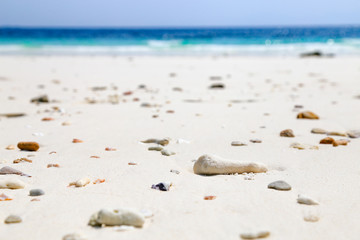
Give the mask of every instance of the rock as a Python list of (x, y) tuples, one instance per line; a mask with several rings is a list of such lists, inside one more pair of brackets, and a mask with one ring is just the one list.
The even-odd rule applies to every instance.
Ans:
[(79, 139), (74, 138), (72, 141), (72, 143), (83, 143), (83, 141)]
[(179, 139), (176, 140), (177, 145), (178, 144), (181, 144), (185, 143), (186, 144), (190, 144), (191, 142), (191, 141), (184, 139), (179, 138)]
[(299, 193), (297, 200), (297, 202), (300, 204), (313, 205), (317, 205), (320, 204), (316, 201), (304, 195), (300, 195)]
[(247, 146), (247, 144), (243, 142), (239, 141), (233, 141), (232, 143), (231, 141), (231, 146)]
[(107, 87), (105, 86), (94, 86), (96, 87), (92, 87), (91, 90), (94, 91), (103, 91), (107, 90)]
[(12, 162), (15, 164), (17, 164), (21, 162), (27, 162), (32, 163), (32, 160), (25, 158), (18, 158), (20, 159), (16, 159)]
[(103, 225), (108, 226), (116, 226), (125, 225), (137, 227), (142, 227), (145, 221), (145, 220), (144, 216), (140, 213), (136, 211), (128, 209), (120, 209), (110, 210), (102, 209), (96, 213), (91, 216), (89, 223), (89, 225), (94, 226), (99, 226)]
[(160, 182), (160, 183), (152, 185), (153, 186), (150, 188), (155, 189), (162, 191), (169, 191), (171, 186), (172, 186), (172, 183), (168, 182)]
[(229, 160), (213, 155), (201, 155), (195, 163), (193, 169), (195, 174), (204, 175), (230, 174), (249, 172), (257, 173), (266, 172), (267, 170), (266, 166), (260, 163), (250, 162), (242, 162), (235, 160)]
[(284, 181), (281, 180), (273, 182), (268, 185), (268, 188), (278, 190), (284, 191), (288, 191), (291, 190), (291, 186), (287, 183)]
[(332, 136), (338, 136), (347, 137), (347, 133), (345, 132), (343, 132), (331, 131), (327, 133), (327, 135)]
[(316, 134), (327, 134), (327, 131), (323, 129), (319, 128), (313, 128), (311, 131), (311, 133)]
[(41, 189), (31, 189), (29, 193), (29, 196), (40, 196), (45, 194), (45, 192)]
[(300, 57), (322, 57), (324, 54), (320, 51), (311, 51), (313, 52), (308, 52), (300, 54)]
[(340, 140), (336, 140), (333, 142), (333, 146), (335, 147), (341, 145), (346, 146), (348, 144), (349, 140), (345, 139), (338, 139)]
[(56, 167), (57, 168), (61, 166), (58, 164), (49, 164), (48, 163), (47, 168), (54, 167)]
[(327, 137), (325, 138), (321, 140), (320, 139), (320, 144), (333, 144), (335, 140), (334, 139), (330, 137)]
[(157, 146), (153, 147), (149, 147), (148, 150), (151, 151), (162, 151), (163, 149), (164, 148), (160, 146)]
[(63, 237), (62, 240), (86, 240), (86, 238), (84, 236), (77, 233), (70, 233), (72, 234), (68, 234)]
[(258, 139), (251, 139), (250, 142), (255, 143), (262, 143), (262, 140)]
[(0, 169), (0, 175), (14, 174), (22, 176), (31, 177), (31, 176), (20, 171), (10, 167), (6, 166)]
[(213, 89), (224, 89), (225, 88), (225, 84), (221, 83), (217, 83), (210, 85), (210, 87), (208, 88)]
[(314, 113), (310, 111), (304, 111), (306, 112), (302, 112), (297, 115), (297, 118), (300, 119), (319, 119), (319, 117)]
[(300, 150), (309, 149), (314, 150), (318, 150), (319, 148), (318, 146), (312, 145), (303, 144), (297, 143), (293, 143), (289, 146), (292, 148), (295, 148)]
[(169, 144), (169, 140), (167, 139), (148, 139), (140, 142), (145, 143), (155, 143), (160, 145), (165, 146)]
[(243, 233), (239, 236), (243, 239), (252, 239), (265, 238), (269, 236), (270, 234), (270, 232), (265, 230), (266, 231), (259, 231)]
[(4, 149), (9, 150), (15, 150), (15, 146), (13, 145), (9, 145)]
[(304, 220), (308, 222), (315, 222), (319, 221), (319, 217), (316, 215), (312, 214), (308, 214), (304, 216)]
[(180, 171), (172, 169), (169, 171), (176, 174), (180, 174)]
[(32, 99), (31, 100), (32, 103), (49, 103), (49, 100), (47, 95), (42, 95), (38, 97), (36, 97)]
[(20, 216), (16, 215), (9, 215), (5, 220), (4, 222), (7, 224), (18, 223), (22, 222), (22, 220)]
[(62, 121), (62, 126), (67, 126), (71, 125), (71, 122), (67, 121), (63, 122)]
[(56, 119), (49, 117), (45, 117), (40, 120), (45, 121), (52, 121)]
[(280, 132), (280, 136), (285, 137), (295, 137), (295, 136), (292, 130), (290, 129), (286, 129)]
[(3, 193), (1, 194), (0, 195), (0, 201), (9, 201), (13, 199)]
[(23, 189), (25, 187), (25, 183), (17, 179), (8, 179), (6, 180), (0, 180), (0, 189)]
[(349, 130), (351, 131), (347, 131), (348, 136), (351, 138), (360, 138), (360, 130)]
[(31, 151), (37, 151), (40, 147), (38, 143), (36, 142), (19, 142), (17, 146), (20, 150)]
[(87, 177), (85, 177), (81, 179), (74, 182), (69, 183), (69, 186), (82, 187), (83, 187), (90, 183), (90, 179)]
[(172, 152), (166, 149), (163, 149), (161, 152), (162, 155), (167, 156), (175, 155), (175, 152)]
[(211, 195), (210, 196), (206, 196), (205, 195), (204, 200), (212, 200), (216, 199), (216, 196)]
[(22, 117), (27, 115), (24, 113), (7, 113), (5, 114), (0, 114), (0, 117), (5, 117), (9, 118)]

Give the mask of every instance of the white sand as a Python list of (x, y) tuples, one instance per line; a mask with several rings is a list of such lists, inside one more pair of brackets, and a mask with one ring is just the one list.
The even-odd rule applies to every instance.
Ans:
[[(270, 239), (360, 239), (360, 139), (352, 139), (348, 146), (319, 145), (319, 150), (299, 150), (288, 147), (293, 142), (315, 145), (326, 135), (311, 134), (310, 130), (315, 127), (336, 131), (360, 129), (360, 100), (353, 97), (360, 94), (360, 58), (312, 59), (282, 58), (270, 58), (151, 57), (134, 57), (131, 62), (127, 57), (4, 57), (0, 58), (0, 113), (25, 112), (28, 116), (17, 118), (0, 118), (0, 167), (11, 166), (33, 176), (32, 178), (13, 176), (27, 183), (25, 189), (14, 190), (0, 189), (0, 193), (8, 194), (13, 200), (0, 203), (0, 239), (60, 239), (68, 233), (79, 232), (91, 239), (239, 239), (240, 234), (252, 230), (270, 230)], [(268, 166), (269, 172), (255, 175), (254, 180), (245, 180), (243, 175), (222, 175), (207, 177), (192, 173), (193, 161), (203, 154), (215, 154), (225, 158), (261, 162)], [(91, 214), (103, 208), (127, 208), (152, 210), (154, 217), (147, 219), (143, 228), (120, 232), (112, 227), (97, 229), (87, 225)], [(166, 148), (177, 153), (168, 157), (146, 149), (151, 145), (139, 144), (140, 139), (169, 137), (171, 141)], [(7, 145), (29, 140), (39, 142), (41, 146), (37, 153), (4, 149)], [(319, 115), (321, 120), (298, 120), (293, 107), (298, 104)], [(105, 183), (88, 185), (82, 188), (67, 187), (68, 184), (84, 177), (106, 179)], [(293, 189), (285, 192), (268, 189), (267, 184), (277, 180), (286, 180)], [(107, 101), (109, 95), (120, 94), (120, 104), (101, 103), (87, 104), (86, 97)], [(297, 204), (297, 194), (304, 194), (319, 202), (317, 207)], [(30, 99), (41, 94), (48, 94), (49, 98), (59, 102), (39, 105), (30, 103)], [(150, 185), (169, 180), (173, 185), (168, 193), (152, 189)], [(2, 222), (10, 214), (21, 215), (23, 223), (6, 225)], [(28, 193), (32, 188), (42, 188), (46, 195), (37, 197), (41, 201), (32, 201)], [(33, 163), (12, 164), (13, 160), (34, 153)], [(289, 128), (294, 130), (295, 138), (279, 137), (280, 131)], [(208, 90), (209, 85), (222, 81), (227, 87), (222, 90)], [(319, 222), (306, 222), (303, 218), (309, 215), (319, 216)], [(248, 142), (247, 146), (231, 147), (232, 140)], [(93, 86), (107, 86), (107, 91), (91, 91)], [(139, 107), (144, 101), (160, 107), (147, 108)], [(202, 199), (209, 194), (217, 196), (216, 200), (206, 201)], [(61, 168), (46, 168), (48, 163), (58, 163)], [(65, 113), (53, 112), (53, 105), (64, 109)], [(178, 138), (192, 141), (190, 143), (175, 144)], [(223, 76), (221, 81), (208, 80), (210, 76)], [(124, 91), (134, 91), (132, 96), (121, 96)], [(262, 143), (249, 143), (254, 138), (262, 139)], [(53, 117), (55, 121), (40, 121), (44, 117)], [(72, 143), (73, 138), (82, 139), (84, 143)], [(71, 121), (71, 126), (61, 126), (63, 121)], [(147, 90), (137, 88), (139, 84), (146, 84)], [(233, 100), (241, 100), (245, 102), (228, 105)], [(183, 92), (172, 91), (173, 87), (181, 87)], [(171, 168), (181, 171), (179, 175), (170, 172)], [(105, 147), (114, 147), (117, 151), (105, 151)], [(197, 103), (183, 101), (187, 99), (203, 101)], [(135, 162), (139, 164), (131, 167), (128, 162)], [(176, 73), (177, 77), (169, 77), (169, 73)], [(60, 80), (60, 84), (53, 84), (54, 79)], [(173, 114), (166, 113), (167, 110), (175, 110)], [(32, 136), (42, 132), (45, 136)], [(102, 158), (90, 158), (93, 154)], [(116, 91), (110, 86), (118, 86)], [(8, 100), (11, 95), (16, 100)], [(140, 98), (137, 103), (132, 98)], [(10, 176), (0, 176), (4, 180)], [(152, 118), (156, 113), (160, 117)]]

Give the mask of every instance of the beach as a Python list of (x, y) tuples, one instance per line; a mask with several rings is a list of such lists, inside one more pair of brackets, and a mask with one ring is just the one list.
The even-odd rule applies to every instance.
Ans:
[[(32, 239), (61, 239), (67, 234), (78, 233), (88, 239), (241, 239), (240, 235), (248, 232), (269, 231), (268, 239), (358, 239), (360, 208), (360, 138), (350, 138), (347, 132), (360, 129), (360, 58), (348, 56), (328, 58), (311, 58), (263, 56), (77, 56), (2, 56), (0, 58), (0, 114), (25, 113), (19, 117), (0, 117), (0, 168), (8, 166), (32, 176), (30, 177), (8, 174), (0, 175), (0, 180), (17, 179), (25, 183), (24, 189), (0, 189), (0, 194), (4, 194), (13, 200), (0, 201), (0, 232), (7, 240)], [(267, 172), (206, 176), (195, 174), (193, 168), (195, 161), (204, 154), (211, 154), (236, 161), (263, 163), (267, 168)], [(144, 226), (131, 229), (115, 227), (93, 227), (88, 225), (91, 214), (103, 209), (131, 208), (145, 214)], [(37, 142), (41, 147), (35, 152), (23, 151), (16, 147), (18, 143), (28, 141)], [(268, 188), (269, 184), (280, 179), (292, 186), (288, 192)], [(319, 144), (320, 140), (327, 137), (350, 140), (346, 145)], [(4, 220), (11, 214), (21, 216), (22, 223), (5, 225)], [(317, 205), (298, 204), (299, 193), (317, 201)], [(320, 119), (297, 119), (298, 113), (310, 111), (318, 115)], [(163, 182), (173, 183), (168, 191), (159, 191), (151, 186)], [(141, 142), (152, 138), (169, 140), (168, 146)], [(90, 183), (82, 187), (68, 186), (81, 178), (90, 178)], [(29, 195), (30, 189), (42, 189), (46, 194), (34, 197)], [(295, 137), (280, 137), (280, 131), (292, 129)], [(165, 148), (168, 154), (163, 155), (160, 151), (148, 151), (149, 146)], [(30, 101), (46, 94), (49, 102)], [(314, 127), (326, 130), (325, 134), (310, 133)], [(22, 157), (33, 162), (12, 163)], [(305, 149), (290, 147), (294, 143), (300, 143)], [(242, 146), (232, 146), (232, 141), (240, 141)], [(344, 136), (327, 136), (331, 131)], [(205, 196), (216, 196), (211, 200), (204, 200)], [(16, 146), (13, 150), (5, 149), (10, 145)], [(56, 163), (59, 167), (46, 167)]]

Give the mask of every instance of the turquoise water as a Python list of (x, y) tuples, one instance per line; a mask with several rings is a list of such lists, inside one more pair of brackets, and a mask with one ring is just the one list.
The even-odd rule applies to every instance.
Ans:
[(339, 55), (360, 55), (360, 27), (348, 26), (340, 27), (317, 27), (237, 28), (211, 28), (141, 29), (89, 29), (33, 28), (0, 28), (0, 54), (94, 54), (117, 55), (145, 55), (149, 54), (182, 55), (224, 54), (237, 55), (295, 55), (302, 52), (318, 50)]

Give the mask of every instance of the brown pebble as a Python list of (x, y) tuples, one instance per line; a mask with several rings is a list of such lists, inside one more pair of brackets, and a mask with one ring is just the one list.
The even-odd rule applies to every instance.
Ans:
[(295, 136), (292, 130), (291, 129), (287, 129), (285, 130), (284, 130), (280, 132), (280, 136), (285, 137), (295, 137)]
[(114, 148), (111, 148), (107, 147), (106, 146), (105, 151), (116, 151), (118, 149)]
[(133, 92), (131, 91), (127, 91), (123, 93), (124, 96), (128, 96), (133, 94)]
[(71, 142), (76, 143), (82, 143), (83, 141), (79, 139), (75, 139), (77, 138), (73, 139), (73, 141)]
[(45, 117), (41, 119), (43, 120), (41, 121), (52, 121), (55, 119), (50, 117)]
[(133, 162), (129, 162), (128, 165), (137, 165), (137, 163)]
[(204, 200), (212, 200), (216, 199), (216, 196), (215, 196), (209, 195), (211, 196), (206, 196), (205, 195)]
[(325, 134), (328, 132), (326, 130), (319, 128), (313, 128), (311, 131), (311, 133), (316, 134)]
[(90, 156), (90, 158), (101, 158), (98, 156)]
[(167, 109), (166, 113), (172, 114), (176, 112), (173, 110), (168, 110)]
[(333, 146), (335, 147), (339, 145), (347, 146), (346, 145), (348, 144), (349, 140), (345, 139), (339, 139), (341, 140), (336, 140), (333, 142)]
[(334, 139), (330, 137), (327, 137), (325, 138), (321, 140), (320, 139), (320, 144), (332, 144), (336, 141)]
[(15, 164), (22, 162), (22, 161), (32, 163), (32, 160), (25, 158), (20, 158), (13, 161), (14, 165)]
[(251, 139), (250, 142), (255, 143), (262, 143), (262, 140), (258, 139)]
[(19, 142), (17, 146), (20, 150), (33, 151), (37, 151), (40, 147), (38, 143), (36, 142)]
[(48, 163), (47, 168), (54, 167), (58, 168), (61, 166), (58, 164), (49, 164)]
[(52, 151), (48, 154), (56, 154), (58, 152), (54, 151)]
[(15, 150), (15, 146), (13, 145), (9, 145), (4, 149), (9, 150)]
[(36, 198), (34, 198), (29, 201), (40, 201), (40, 199)]
[(319, 116), (318, 116), (314, 113), (310, 111), (304, 111), (306, 112), (302, 112), (297, 115), (297, 118), (300, 119), (319, 119)]

